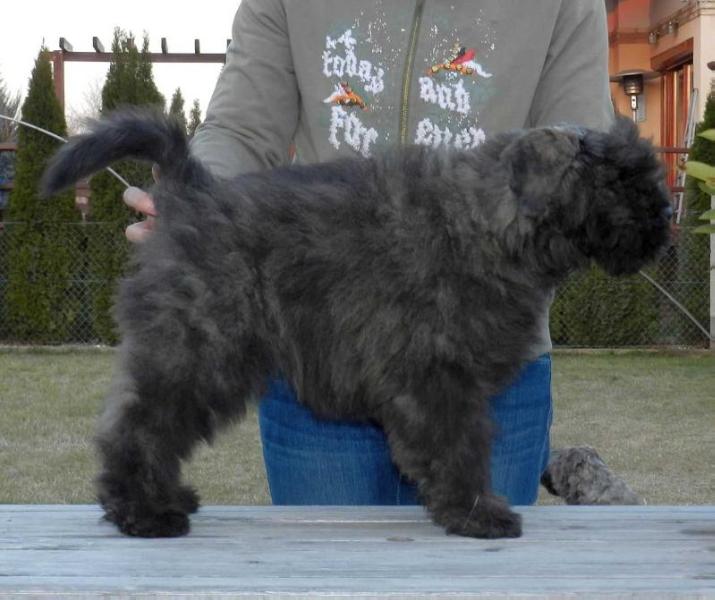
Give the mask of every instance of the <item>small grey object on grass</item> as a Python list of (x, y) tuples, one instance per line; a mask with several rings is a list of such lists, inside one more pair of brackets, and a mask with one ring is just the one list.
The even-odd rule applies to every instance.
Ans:
[(556, 449), (551, 452), (549, 464), (541, 479), (541, 483), (551, 494), (562, 498), (568, 505), (638, 505), (645, 504), (644, 500), (628, 486), (626, 482), (609, 468), (594, 448), (586, 446)]

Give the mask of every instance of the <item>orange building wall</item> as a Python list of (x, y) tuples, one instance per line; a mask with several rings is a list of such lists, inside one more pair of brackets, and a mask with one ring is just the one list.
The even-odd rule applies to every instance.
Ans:
[[(680, 23), (674, 33), (662, 32), (655, 44), (649, 43), (648, 34), (659, 25), (663, 25), (680, 10), (690, 6), (687, 0), (607, 0), (610, 47), (610, 71), (612, 75), (623, 71), (634, 70), (652, 71), (659, 57), (668, 56), (678, 46), (688, 42), (692, 43), (693, 61), (693, 86), (699, 90), (698, 119), (703, 113), (706, 99), (714, 74), (707, 67), (707, 62), (715, 60), (715, 7), (700, 7), (700, 14), (696, 19)], [(646, 82), (646, 121), (640, 124), (643, 132), (657, 141), (660, 137), (661, 109), (661, 78)], [(630, 115), (629, 99), (618, 84), (612, 84), (612, 94), (618, 110)]]

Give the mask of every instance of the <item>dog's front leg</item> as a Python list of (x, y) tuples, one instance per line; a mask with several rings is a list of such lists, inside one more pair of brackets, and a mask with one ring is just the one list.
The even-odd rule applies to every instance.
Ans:
[(478, 400), (477, 393), (445, 373), (423, 382), (410, 393), (402, 394), (384, 406), (382, 419), (390, 444), (393, 458), (400, 471), (417, 483), (424, 503), (436, 523), (442, 525), (449, 533), (484, 538), (517, 537), (521, 535), (521, 517), (512, 511), (504, 500), (491, 492), (489, 460), (490, 456), (491, 436), (486, 400)]

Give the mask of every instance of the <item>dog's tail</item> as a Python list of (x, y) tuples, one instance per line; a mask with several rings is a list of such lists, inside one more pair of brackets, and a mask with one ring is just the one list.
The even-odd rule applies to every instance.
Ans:
[(94, 123), (88, 133), (74, 137), (57, 152), (44, 172), (40, 187), (43, 196), (48, 197), (72, 185), (80, 179), (100, 170), (121, 159), (132, 158), (149, 161), (158, 164), (163, 177), (188, 181), (204, 170), (198, 162), (190, 157), (186, 132), (178, 122), (156, 110), (132, 108), (120, 110)]

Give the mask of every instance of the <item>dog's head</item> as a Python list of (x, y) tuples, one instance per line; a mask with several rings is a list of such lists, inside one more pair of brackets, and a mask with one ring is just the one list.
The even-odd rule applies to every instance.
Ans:
[(507, 165), (509, 184), (522, 218), (530, 219), (545, 251), (562, 253), (562, 264), (578, 264), (577, 258), (565, 255), (572, 254), (594, 260), (609, 273), (616, 275), (634, 273), (657, 256), (668, 244), (672, 208), (662, 166), (649, 142), (639, 137), (637, 127), (627, 118), (618, 118), (608, 133), (573, 127), (556, 127), (530, 130), (512, 142), (502, 155)]

